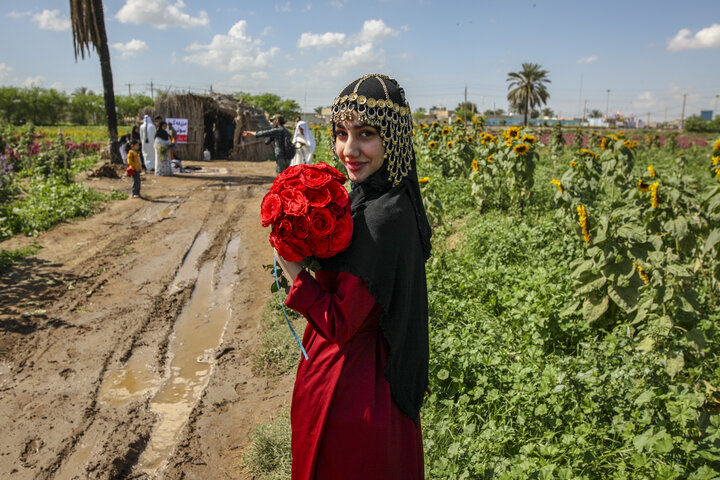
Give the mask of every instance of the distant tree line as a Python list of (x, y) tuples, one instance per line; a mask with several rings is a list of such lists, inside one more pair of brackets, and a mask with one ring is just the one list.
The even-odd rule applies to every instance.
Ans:
[(705, 121), (701, 117), (697, 115), (693, 115), (685, 120), (684, 125), (684, 130), (691, 132), (702, 132), (713, 133), (720, 132), (720, 115), (716, 116), (713, 120), (709, 121)]
[(280, 114), (289, 122), (294, 121), (294, 117), (300, 114), (300, 105), (292, 99), (283, 99), (278, 95), (270, 93), (265, 93), (254, 95), (241, 91), (235, 93), (234, 97), (239, 100), (243, 100), (248, 104), (254, 107), (261, 109), (269, 115)]
[[(53, 89), (48, 89), (37, 87), (25, 88), (9, 87), (0, 87), (0, 119), (16, 125), (31, 123), (38, 125), (54, 125), (64, 123), (71, 123), (80, 125), (103, 124), (106, 120), (105, 113), (104, 96), (84, 87), (78, 88), (70, 94)], [(138, 95), (115, 95), (115, 106), (118, 118), (125, 123), (137, 117), (142, 108), (153, 105), (153, 101), (149, 96), (137, 94)]]

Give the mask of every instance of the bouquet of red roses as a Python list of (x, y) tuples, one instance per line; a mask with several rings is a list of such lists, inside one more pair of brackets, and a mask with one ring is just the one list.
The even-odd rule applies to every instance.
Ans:
[(350, 202), (347, 190), (343, 186), (346, 179), (344, 175), (326, 163), (320, 163), (313, 165), (300, 165), (289, 167), (276, 177), (270, 190), (265, 196), (261, 204), (261, 222), (264, 227), (272, 225), (269, 241), (282, 257), (289, 261), (301, 261), (307, 257), (329, 258), (347, 249), (351, 241), (353, 229), (353, 222), (350, 212)]

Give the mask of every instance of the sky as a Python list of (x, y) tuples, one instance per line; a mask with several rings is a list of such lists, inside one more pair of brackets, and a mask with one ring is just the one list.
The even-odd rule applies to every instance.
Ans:
[[(548, 72), (549, 107), (562, 117), (579, 117), (584, 109), (632, 114), (650, 122), (680, 119), (685, 95), (685, 117), (720, 108), (720, 0), (636, 0), (614, 1), (559, 0), (469, 1), (437, 0), (257, 0), (105, 0), (104, 11), (116, 94), (139, 93), (156, 94), (161, 91), (273, 93), (296, 101), (304, 112), (328, 105), (345, 85), (365, 73), (383, 73), (396, 78), (404, 89), (411, 108), (456, 107), (466, 97), (480, 109), (507, 109), (508, 73), (519, 71), (524, 63), (537, 63)], [(70, 92), (80, 87), (103, 91), (97, 53), (75, 61), (67, 0), (3, 0), (0, 9), (0, 86), (37, 86)]]

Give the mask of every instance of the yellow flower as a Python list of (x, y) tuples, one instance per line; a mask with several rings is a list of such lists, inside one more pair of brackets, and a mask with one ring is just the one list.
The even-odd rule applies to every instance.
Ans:
[(525, 155), (529, 150), (529, 146), (525, 144), (519, 144), (515, 146), (513, 150), (515, 154), (521, 155)]
[(451, 148), (453, 147), (453, 143), (452, 141), (448, 141), (446, 145), (448, 147), (446, 148)]
[(719, 138), (714, 142), (713, 149), (715, 151), (716, 151), (720, 150), (720, 138)]
[(467, 140), (469, 143), (473, 143), (474, 139), (474, 137), (472, 136), (467, 136)]
[(639, 179), (637, 188), (638, 188), (639, 191), (647, 191), (651, 188), (647, 185), (645, 185), (642, 179)]
[(428, 132), (423, 132), (423, 136), (426, 137), (429, 135)]
[(509, 129), (503, 132), (503, 136), (508, 139), (519, 138), (520, 136), (520, 129), (517, 127), (510, 127)]
[(457, 117), (455, 121), (456, 124), (462, 124), (464, 123), (462, 118), (461, 117)]
[(618, 132), (616, 136), (619, 138), (624, 138), (625, 136), (624, 132)]
[(656, 173), (653, 166), (651, 164), (649, 167), (648, 165), (649, 176), (651, 177), (655, 177), (656, 175)]
[(629, 140), (625, 140), (623, 143), (623, 144), (626, 148), (630, 149), (634, 148), (633, 143), (633, 142)]
[(418, 178), (418, 183), (428, 183), (430, 179), (427, 175), (426, 177)]
[(608, 142), (609, 138), (607, 137), (603, 137), (601, 141), (601, 145), (600, 145), (602, 150), (606, 150), (608, 147)]
[(522, 141), (524, 142), (532, 145), (533, 144), (536, 142), (536, 137), (532, 135), (525, 135), (522, 137)]
[(658, 208), (659, 204), (658, 197), (658, 192), (659, 182), (655, 182), (650, 186), (651, 196), (651, 204), (653, 209), (654, 209)]
[(712, 166), (717, 166), (720, 161), (720, 156), (716, 156), (718, 155), (712, 157)]
[(433, 141), (431, 141), (428, 143), (428, 147), (431, 149), (433, 149), (437, 148), (437, 142)]
[(514, 144), (513, 143), (512, 139), (507, 139), (506, 141), (506, 145), (509, 147), (510, 147)]
[(563, 188), (561, 183), (560, 181), (556, 179), (552, 179), (551, 182), (556, 185), (559, 192), (561, 193), (563, 192)]
[(479, 167), (478, 163), (476, 159), (473, 159), (472, 162), (472, 169), (477, 172), (478, 170), (479, 172)]
[(679, 151), (678, 154), (680, 156), (684, 155), (684, 152), (683, 151)]
[(494, 158), (494, 156), (492, 155), (490, 155), (487, 160), (490, 163), (492, 163)]
[(445, 136), (451, 133), (451, 129), (448, 127), (446, 127), (442, 129), (441, 134)]
[(436, 121), (435, 121), (430, 125), (433, 127), (439, 127), (439, 123)]
[(571, 161), (570, 164), (571, 167), (574, 167), (578, 164), (574, 161)]
[(582, 153), (595, 157), (596, 154), (593, 152), (587, 149), (583, 148), (581, 148), (580, 151)]
[(583, 235), (585, 242), (589, 243), (591, 240), (588, 229), (587, 214), (587, 209), (582, 205), (577, 206), (577, 213), (579, 217), (579, 223), (581, 227)]
[(637, 263), (633, 262), (633, 265), (638, 272), (639, 275), (643, 281), (646, 285), (650, 283), (650, 280), (648, 275), (644, 272), (643, 268), (638, 265)]

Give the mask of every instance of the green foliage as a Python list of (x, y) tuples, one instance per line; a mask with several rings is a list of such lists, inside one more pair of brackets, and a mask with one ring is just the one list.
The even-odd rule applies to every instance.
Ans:
[(686, 119), (684, 123), (684, 130), (691, 132), (720, 132), (720, 116), (716, 116), (713, 120), (709, 121), (705, 121), (699, 115), (695, 115)]
[(271, 422), (259, 426), (250, 436), (250, 444), (243, 458), (242, 467), (256, 479), (263, 480), (287, 480), (291, 475), (292, 455), (290, 445), (291, 435), (290, 416), (288, 410), (283, 410), (277, 418)]
[(8, 250), (0, 249), (0, 275), (5, 274), (15, 264), (20, 263), (23, 259), (36, 253), (41, 249), (38, 245), (31, 245), (23, 248), (12, 250)]
[(296, 101), (289, 99), (284, 100), (276, 94), (266, 93), (255, 95), (243, 92), (237, 92), (234, 96), (239, 100), (244, 99), (248, 104), (261, 109), (269, 115), (278, 114), (284, 116), (286, 121), (293, 121), (295, 116), (299, 114), (300, 110), (300, 106)]
[[(289, 330), (283, 313), (279, 293), (274, 293), (268, 301), (262, 319), (262, 330), (260, 346), (253, 355), (252, 362), (252, 370), (255, 375), (264, 375), (270, 377), (286, 374), (296, 367), (300, 357), (300, 351), (298, 346)], [(294, 329), (301, 339), (306, 323), (305, 318), (290, 309), (286, 309)]]

